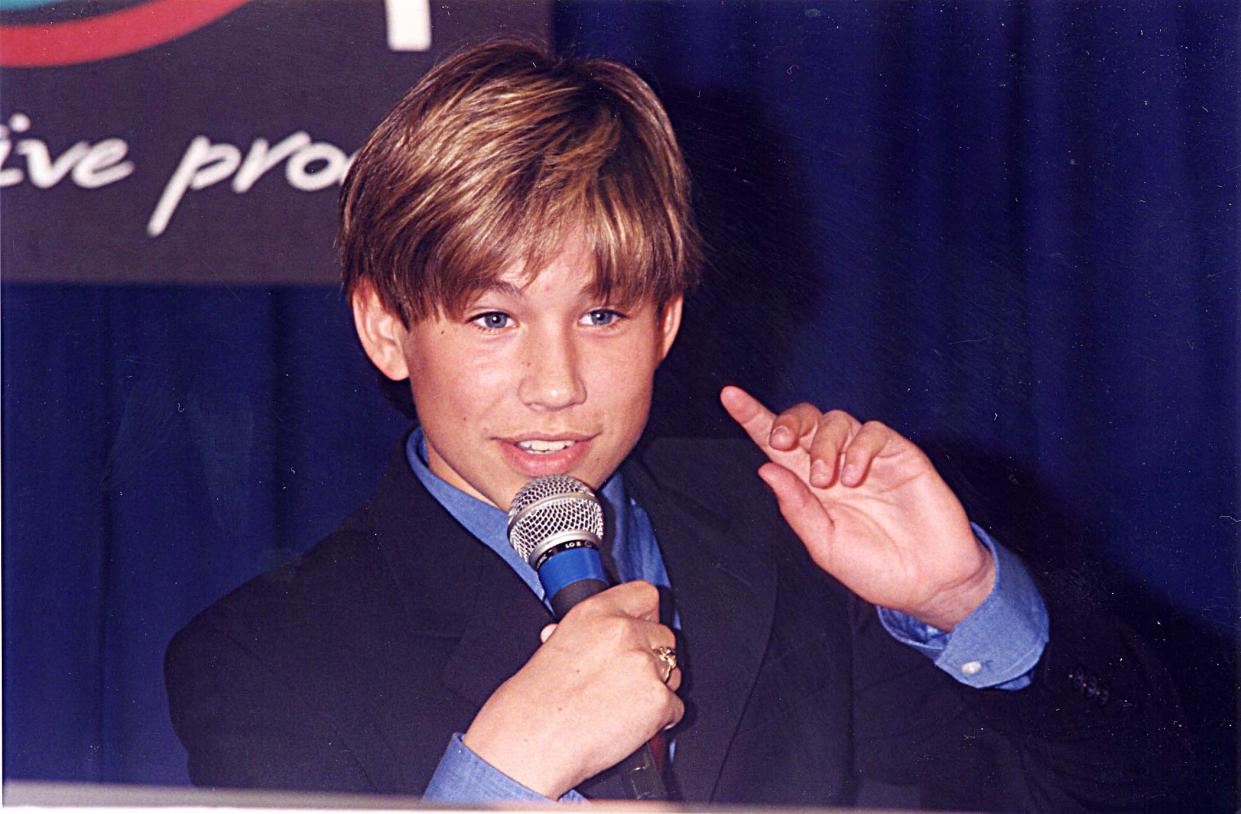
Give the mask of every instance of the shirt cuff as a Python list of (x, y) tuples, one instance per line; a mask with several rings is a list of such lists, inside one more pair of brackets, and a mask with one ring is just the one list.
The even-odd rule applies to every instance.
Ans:
[(985, 601), (949, 633), (899, 612), (880, 607), (878, 613), (881, 623), (894, 638), (931, 658), (939, 668), (964, 684), (977, 688), (1022, 689), (1030, 684), (1031, 674), (1047, 644), (1049, 627), (1047, 612), (1040, 594), (1021, 562), (977, 525), (970, 524), (978, 540), (992, 552), (995, 569), (995, 585)]
[[(454, 733), (423, 795), (423, 800), (469, 804), (482, 804), (496, 802), (549, 802), (549, 798), (519, 783), (492, 766), (464, 745), (462, 733)], [(585, 798), (573, 789), (560, 798), (559, 802), (584, 802)]]

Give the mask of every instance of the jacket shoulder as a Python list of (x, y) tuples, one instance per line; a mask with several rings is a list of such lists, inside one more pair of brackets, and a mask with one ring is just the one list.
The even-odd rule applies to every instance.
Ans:
[(751, 441), (740, 439), (687, 438), (661, 438), (644, 445), (638, 456), (638, 463), (661, 487), (681, 493), (727, 516), (737, 509), (736, 499), (744, 497), (748, 503), (757, 497), (768, 497), (769, 493), (755, 472), (767, 459)]
[(233, 590), (194, 617), (178, 637), (193, 637), (195, 630), (208, 627), (231, 630), (250, 639), (257, 636), (256, 624), (279, 628), (300, 623), (309, 617), (335, 618), (349, 606), (357, 604), (358, 592), (371, 592), (387, 580), (375, 535), (358, 525), (348, 523), (309, 549), (277, 567), (254, 577)]
[(429, 540), (441, 526), (432, 518), (406, 519), (398, 531), (381, 515), (364, 508), (316, 545), (284, 565), (253, 578), (200, 613), (171, 639), (165, 658), (165, 681), (173, 726), (188, 753), (190, 779), (197, 785), (353, 791), (420, 792), (435, 763), (428, 756), (442, 749), (446, 733), (422, 699), (436, 697), (438, 671), (423, 666), (446, 661), (455, 617), (444, 623), (432, 614), (417, 614), (419, 598), (411, 595), (403, 563), (425, 561), (407, 547), (422, 544), (400, 533), (414, 526)]

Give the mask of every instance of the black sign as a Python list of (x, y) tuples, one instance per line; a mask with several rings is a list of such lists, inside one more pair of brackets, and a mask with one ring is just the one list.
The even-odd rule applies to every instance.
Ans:
[(393, 102), (439, 58), (465, 43), (503, 34), (548, 40), (551, 0), (505, 3), (413, 0), (328, 0), (292, 3), (275, 0), (146, 0), (102, 3), (83, 0), (0, 0), (0, 257), (7, 282), (247, 284), (330, 284), (338, 277), (335, 250), (335, 196), (352, 156)]

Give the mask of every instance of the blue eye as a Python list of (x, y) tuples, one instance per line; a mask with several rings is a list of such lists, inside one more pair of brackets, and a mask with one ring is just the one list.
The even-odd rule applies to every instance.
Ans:
[(470, 321), (485, 330), (492, 331), (500, 330), (509, 327), (512, 319), (509, 315), (503, 312), (493, 311), (480, 314), (471, 318)]
[(596, 309), (587, 313), (583, 318), (584, 324), (599, 327), (611, 325), (623, 318), (623, 315), (614, 310), (608, 309)]

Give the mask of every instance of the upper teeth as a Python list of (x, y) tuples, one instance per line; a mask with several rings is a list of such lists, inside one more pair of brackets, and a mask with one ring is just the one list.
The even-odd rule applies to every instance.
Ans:
[(535, 440), (518, 441), (517, 445), (523, 450), (540, 453), (556, 452), (567, 448), (576, 442), (572, 440), (559, 440), (555, 441)]

